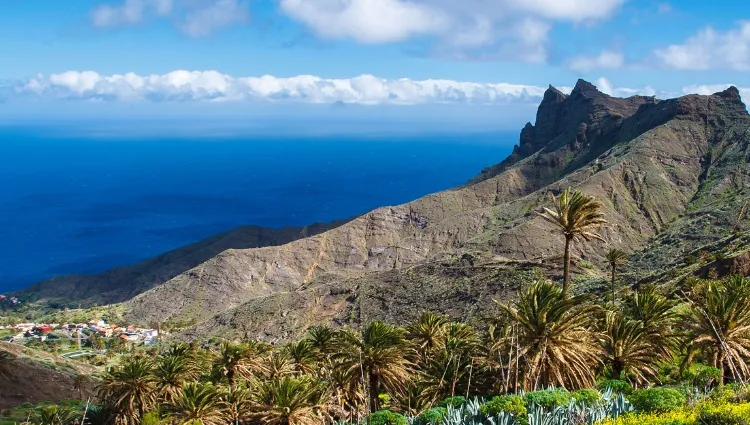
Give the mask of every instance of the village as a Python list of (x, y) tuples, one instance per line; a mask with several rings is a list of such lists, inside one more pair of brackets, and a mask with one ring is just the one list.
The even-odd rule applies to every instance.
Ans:
[(117, 339), (133, 344), (151, 345), (158, 340), (160, 333), (159, 329), (152, 329), (140, 328), (130, 325), (121, 326), (116, 324), (109, 324), (101, 319), (95, 319), (85, 323), (20, 323), (8, 326), (0, 326), (0, 330), (10, 331), (11, 335), (7, 341), (11, 343), (26, 344), (30, 341), (35, 340), (42, 342), (56, 340), (65, 340), (74, 341), (79, 351), (87, 340), (111, 341)]

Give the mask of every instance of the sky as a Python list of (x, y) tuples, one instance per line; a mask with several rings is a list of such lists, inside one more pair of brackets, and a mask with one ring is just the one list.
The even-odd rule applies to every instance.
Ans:
[(3, 0), (0, 6), (0, 119), (146, 115), (188, 116), (326, 113), (351, 109), (354, 115), (389, 109), (396, 116), (425, 115), (427, 110), (443, 116), (489, 116), (488, 109), (512, 116), (530, 115), (549, 84), (569, 91), (579, 77), (594, 82), (603, 92), (618, 96), (641, 94), (667, 98), (689, 93), (709, 94), (735, 84), (747, 98), (750, 94), (750, 1), (644, 0), (66, 0)]

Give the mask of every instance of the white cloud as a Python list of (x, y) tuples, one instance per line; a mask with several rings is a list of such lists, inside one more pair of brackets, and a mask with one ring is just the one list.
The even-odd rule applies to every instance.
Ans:
[[(693, 85), (687, 86), (682, 88), (682, 94), (691, 94), (708, 95), (723, 91), (734, 84), (714, 84), (712, 85)], [(750, 99), (750, 86), (746, 87), (737, 86), (735, 85), (738, 89), (743, 99), (747, 105)]]
[[(388, 104), (412, 105), (447, 104), (497, 105), (522, 104), (536, 105), (541, 99), (547, 87), (506, 83), (480, 83), (439, 79), (415, 80), (405, 78), (389, 80), (367, 75), (344, 79), (329, 79), (310, 75), (282, 78), (267, 75), (260, 77), (236, 77), (214, 71), (190, 71), (180, 70), (165, 74), (139, 75), (134, 73), (102, 75), (92, 71), (72, 71), (46, 76), (40, 75), (27, 81), (9, 86), (7, 82), (0, 89), (7, 101), (14, 97), (68, 100), (178, 102), (229, 102), (250, 101), (295, 102), (318, 104), (346, 103), (367, 105)], [(725, 90), (730, 84), (685, 86), (680, 92), (661, 91), (649, 86), (639, 88), (619, 87), (604, 77), (593, 82), (604, 93), (617, 97), (627, 97), (635, 95), (654, 96), (663, 99), (693, 93), (706, 95)], [(750, 87), (740, 88), (743, 98), (750, 99)], [(561, 91), (569, 93), (573, 87), (558, 87)]]
[(577, 56), (568, 61), (568, 67), (574, 70), (581, 71), (589, 71), (593, 69), (615, 69), (623, 67), (625, 63), (624, 55), (620, 52), (609, 50), (605, 50), (596, 56)]
[(181, 27), (186, 34), (196, 37), (204, 36), (208, 35), (218, 29), (238, 23), (245, 22), (249, 16), (247, 3), (234, 0), (218, 0), (213, 3), (188, 12)]
[(681, 44), (671, 45), (663, 49), (654, 50), (655, 57), (662, 66), (673, 69), (688, 70), (728, 69), (740, 71), (750, 70), (750, 21), (739, 22), (738, 28), (724, 32), (717, 31), (710, 27), (704, 29)]
[(461, 54), (449, 55), (456, 57), (473, 57), (465, 52), (474, 48), (483, 48), (481, 56), (538, 63), (547, 61), (548, 34), (554, 21), (576, 22), (601, 20), (613, 15), (626, 0), (465, 0), (461, 1), (449, 0), (279, 0), (282, 11), (292, 18), (306, 25), (319, 36), (331, 39), (351, 39), (364, 43), (383, 43), (396, 42), (422, 36), (430, 36), (439, 39), (437, 51), (460, 50)]
[(396, 0), (280, 0), (281, 9), (291, 17), (305, 23), (321, 36), (329, 38), (351, 38), (362, 43), (383, 43), (401, 41), (415, 36), (441, 33), (447, 29), (449, 18), (444, 12), (428, 5)]
[(132, 73), (105, 76), (91, 71), (71, 71), (63, 73), (36, 77), (16, 88), (17, 94), (62, 99), (120, 100), (183, 101), (232, 101), (247, 100), (298, 101), (311, 103), (402, 104), (467, 103), (478, 104), (500, 104), (516, 102), (538, 102), (546, 88), (505, 83), (489, 84), (434, 79), (421, 81), (406, 79), (387, 80), (368, 75), (364, 75), (348, 79), (329, 79), (306, 75), (289, 78), (278, 78), (273, 76), (251, 77), (234, 77), (214, 71), (176, 71), (161, 75), (140, 76)]
[(511, 6), (523, 11), (530, 12), (551, 19), (572, 21), (577, 22), (591, 20), (598, 20), (606, 18), (615, 13), (626, 0), (508, 0), (507, 3)]
[(144, 19), (144, 15), (153, 13), (160, 16), (165, 16), (172, 12), (173, 6), (172, 0), (126, 0), (118, 6), (104, 5), (98, 7), (92, 11), (91, 18), (94, 25), (100, 27), (113, 27), (117, 26), (138, 24)]
[(94, 9), (91, 14), (91, 19), (94, 26), (105, 28), (136, 25), (152, 18), (171, 18), (182, 31), (191, 36), (198, 37), (208, 35), (218, 29), (246, 21), (249, 15), (247, 1), (231, 0), (199, 0), (174, 2), (173, 0), (122, 0), (119, 5), (103, 5)]

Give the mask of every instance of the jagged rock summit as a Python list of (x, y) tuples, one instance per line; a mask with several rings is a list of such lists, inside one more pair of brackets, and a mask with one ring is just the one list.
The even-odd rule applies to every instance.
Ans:
[[(184, 271), (141, 290), (124, 291), (136, 295), (123, 304), (131, 321), (191, 324), (183, 336), (249, 336), (273, 340), (294, 337), (312, 323), (355, 324), (375, 318), (401, 322), (414, 318), (421, 310), (432, 309), (468, 321), (493, 312), (493, 299), (512, 295), (531, 268), (539, 268), (556, 277), (562, 241), (552, 227), (533, 213), (549, 202), (549, 193), (571, 186), (601, 199), (610, 225), (601, 232), (606, 242), (576, 245), (575, 257), (580, 279), (595, 279), (603, 266), (602, 252), (609, 246), (646, 254), (654, 252), (666, 266), (679, 253), (726, 236), (747, 192), (750, 118), (736, 88), (709, 96), (692, 95), (666, 101), (640, 95), (622, 99), (606, 95), (581, 79), (568, 96), (550, 86), (539, 107), (534, 125), (527, 123), (511, 156), (484, 171), (465, 186), (430, 195), (403, 205), (381, 208), (317, 234), (274, 245), (225, 250)], [(31, 290), (43, 295), (47, 291), (44, 284)], [(659, 239), (670, 234), (678, 241)], [(711, 222), (710, 232), (701, 223)]]

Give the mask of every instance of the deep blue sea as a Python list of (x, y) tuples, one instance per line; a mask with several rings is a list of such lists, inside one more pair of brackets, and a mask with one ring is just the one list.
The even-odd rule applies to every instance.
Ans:
[(176, 137), (119, 137), (31, 131), (22, 127), (0, 127), (0, 292), (18, 288), (57, 274), (96, 273), (117, 266), (130, 264), (243, 224), (253, 224), (270, 227), (296, 226), (350, 217), (380, 206), (400, 204), (427, 194), (463, 184), (483, 168), (500, 161), (510, 152), (517, 135), (502, 132), (381, 135), (272, 135), (192, 137), (187, 133)]

